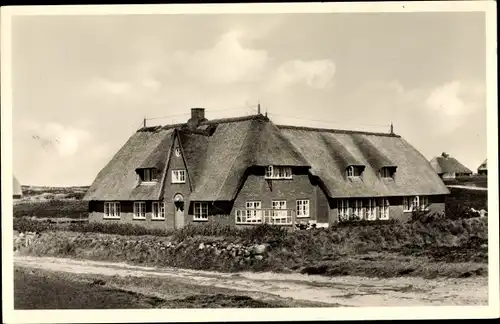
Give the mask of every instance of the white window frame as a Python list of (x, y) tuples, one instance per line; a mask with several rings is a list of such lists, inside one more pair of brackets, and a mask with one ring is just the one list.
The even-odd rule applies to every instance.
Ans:
[(265, 179), (292, 179), (292, 168), (289, 166), (271, 166), (273, 165), (266, 167)]
[(181, 155), (181, 151), (180, 147), (176, 147), (174, 150), (174, 153), (176, 157), (180, 157)]
[(172, 170), (172, 179), (171, 183), (185, 183), (186, 181), (186, 174), (185, 170)]
[(165, 218), (165, 203), (163, 202), (152, 202), (152, 214), (151, 219), (154, 220), (164, 220)]
[(140, 201), (135, 201), (133, 207), (133, 219), (146, 219), (146, 202)]
[(350, 200), (345, 199), (341, 199), (337, 201), (337, 211), (339, 219), (340, 220), (348, 220), (350, 216), (349, 201)]
[(120, 219), (121, 209), (120, 203), (118, 202), (105, 202), (104, 205), (104, 214), (103, 218), (106, 219)]
[(384, 220), (388, 220), (390, 216), (390, 207), (389, 200), (386, 198), (380, 198), (379, 201), (379, 219)]
[(369, 198), (371, 199), (368, 199), (366, 210), (366, 219), (372, 221), (372, 220), (376, 220), (377, 216), (377, 203), (376, 199), (372, 198)]
[(253, 220), (261, 219), (262, 217), (262, 210), (261, 212), (262, 205), (261, 201), (247, 201), (245, 207), (246, 205), (247, 215), (247, 222), (249, 222)]
[(299, 218), (309, 218), (310, 216), (310, 201), (311, 200), (307, 199), (296, 200), (296, 217)]
[(356, 215), (360, 220), (364, 219), (364, 211), (363, 200), (361, 199), (357, 199), (354, 201), (353, 214), (354, 215)]
[(420, 196), (419, 199), (419, 207), (421, 211), (427, 211), (429, 210), (427, 206), (428, 206), (429, 202), (429, 200), (427, 196)]
[(196, 221), (208, 221), (208, 203), (199, 202), (195, 202), (193, 206), (193, 220)]
[[(352, 165), (348, 167), (346, 171), (347, 175), (347, 177), (352, 178), (356, 178), (361, 177), (361, 176), (363, 172), (362, 167), (358, 166), (352, 166)], [(359, 174), (356, 175), (354, 171), (356, 170), (359, 170)]]
[(286, 200), (273, 200), (272, 203), (272, 207), (273, 211), (272, 216), (273, 214), (273, 218), (285, 218), (287, 217), (286, 204)]

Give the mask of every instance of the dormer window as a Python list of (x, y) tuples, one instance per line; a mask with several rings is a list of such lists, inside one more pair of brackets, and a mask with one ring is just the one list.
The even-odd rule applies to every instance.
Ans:
[(396, 167), (382, 167), (380, 170), (380, 174), (381, 178), (393, 178), (394, 175), (396, 171)]
[(142, 182), (156, 182), (158, 179), (157, 169), (155, 168), (148, 168), (144, 169), (138, 170), (138, 173), (140, 178)]
[(292, 179), (292, 169), (291, 167), (277, 166), (268, 166), (266, 169), (265, 178), (268, 179)]
[(364, 169), (364, 167), (362, 166), (349, 166), (346, 171), (347, 173), (347, 177), (360, 177)]

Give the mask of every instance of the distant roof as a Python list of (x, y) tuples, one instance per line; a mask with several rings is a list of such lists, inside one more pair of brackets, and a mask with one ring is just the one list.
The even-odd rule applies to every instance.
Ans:
[(22, 195), (22, 189), (21, 185), (15, 176), (13, 176), (13, 195)]
[[(275, 125), (266, 117), (259, 115), (203, 121), (195, 131), (184, 124), (140, 128), (124, 145), (98, 175), (84, 198), (86, 200), (158, 200), (161, 196), (163, 182), (150, 186), (138, 186), (136, 168), (155, 167), (162, 171), (168, 164), (174, 138), (178, 138), (187, 166), (187, 178), (192, 189), (190, 200), (199, 201), (233, 200), (245, 178), (246, 170), (252, 166), (282, 165), (308, 168), (312, 174), (321, 178), (330, 197), (358, 197), (447, 194), (448, 190), (423, 156), (399, 136), (394, 134)], [(364, 165), (363, 181), (352, 182), (345, 177), (345, 168), (350, 165)], [(377, 174), (383, 166), (396, 167), (395, 180), (380, 179)]]
[(478, 170), (487, 170), (487, 158), (478, 168)]
[(430, 162), (436, 173), (440, 174), (445, 173), (472, 173), (472, 171), (466, 167), (453, 157), (447, 156), (440, 156), (438, 157), (434, 157)]

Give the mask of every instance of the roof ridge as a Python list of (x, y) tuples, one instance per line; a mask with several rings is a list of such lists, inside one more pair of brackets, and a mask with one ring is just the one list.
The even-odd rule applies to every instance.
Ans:
[[(200, 122), (199, 126), (226, 123), (260, 119), (264, 120), (268, 120), (270, 119), (261, 114), (254, 114), (252, 115), (242, 116), (221, 118), (217, 119), (207, 120)], [(148, 132), (152, 131), (165, 130), (169, 129), (182, 127), (188, 124), (186, 123), (181, 123), (162, 125), (143, 127), (137, 130), (137, 132)]]
[(351, 134), (370, 135), (379, 136), (396, 137), (400, 137), (402, 136), (392, 133), (373, 132), (363, 131), (349, 130), (341, 129), (319, 128), (303, 126), (287, 125), (276, 125), (278, 128), (283, 129), (291, 129), (309, 131), (325, 132), (338, 133)]

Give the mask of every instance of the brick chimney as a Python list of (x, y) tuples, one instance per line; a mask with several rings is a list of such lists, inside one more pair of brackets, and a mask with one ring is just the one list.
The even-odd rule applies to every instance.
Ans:
[(192, 108), (191, 111), (191, 117), (187, 122), (188, 126), (193, 129), (196, 129), (202, 121), (206, 121), (207, 120), (205, 117), (205, 109), (203, 108)]

